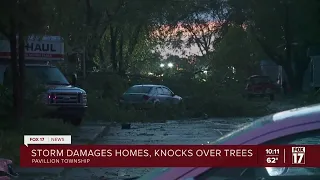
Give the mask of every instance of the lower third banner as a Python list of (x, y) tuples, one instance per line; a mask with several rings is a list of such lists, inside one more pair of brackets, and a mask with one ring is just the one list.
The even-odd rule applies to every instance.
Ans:
[[(20, 147), (20, 165), (23, 167), (293, 167), (299, 167), (303, 166), (316, 167), (320, 167), (320, 164), (316, 157), (319, 156), (320, 146), (229, 146), (197, 145), (189, 145), (31, 145)], [(308, 151), (308, 156), (305, 155)]]

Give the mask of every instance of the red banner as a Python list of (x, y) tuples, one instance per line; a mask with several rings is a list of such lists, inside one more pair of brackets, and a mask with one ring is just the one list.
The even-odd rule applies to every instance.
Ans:
[(23, 167), (307, 167), (320, 167), (319, 154), (320, 150), (320, 146), (237, 146), (239, 145), (231, 146), (195, 145), (192, 146), (188, 145), (31, 145), (27, 146), (21, 146), (20, 151), (20, 165)]

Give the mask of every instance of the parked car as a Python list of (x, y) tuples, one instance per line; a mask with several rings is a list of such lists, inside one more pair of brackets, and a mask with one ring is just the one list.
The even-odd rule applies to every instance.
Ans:
[[(320, 145), (320, 105), (312, 105), (314, 106), (303, 107), (278, 113), (263, 117), (236, 130), (208, 144), (223, 145), (267, 145), (265, 144), (280, 145), (291, 144)], [(244, 167), (238, 168), (221, 168), (199, 167), (180, 168), (158, 168), (142, 177), (136, 179), (141, 180), (222, 180), (255, 180), (259, 179), (268, 180), (287, 180), (310, 179), (320, 179), (320, 168), (303, 167), (289, 168), (285, 167), (281, 168), (269, 168), (271, 167), (259, 168)]]
[(135, 85), (131, 87), (121, 96), (120, 101), (120, 107), (124, 108), (128, 108), (132, 107), (136, 109), (148, 109), (156, 107), (160, 105), (170, 106), (173, 105), (178, 105), (182, 103), (182, 98), (179, 96), (173, 93), (168, 87), (161, 85)]
[(244, 95), (246, 98), (250, 99), (254, 97), (268, 97), (271, 99), (269, 100), (274, 100), (275, 93), (277, 88), (276, 86), (268, 76), (256, 75), (252, 75), (254, 76), (250, 76), (247, 80), (247, 82)]

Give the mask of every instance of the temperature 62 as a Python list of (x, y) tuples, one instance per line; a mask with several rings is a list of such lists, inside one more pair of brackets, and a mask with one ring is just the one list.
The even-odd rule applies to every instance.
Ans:
[(266, 160), (267, 163), (270, 164), (268, 163), (272, 164), (277, 163), (278, 157), (268, 157)]

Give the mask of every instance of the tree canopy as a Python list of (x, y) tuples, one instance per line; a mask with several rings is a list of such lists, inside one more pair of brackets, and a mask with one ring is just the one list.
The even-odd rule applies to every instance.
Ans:
[[(194, 74), (204, 71), (210, 71), (211, 76), (218, 77), (216, 73), (233, 75), (237, 80), (257, 72), (259, 60), (267, 58), (284, 68), (289, 84), (296, 90), (301, 90), (304, 74), (309, 64), (310, 59), (306, 55), (307, 48), (320, 42), (318, 32), (320, 24), (318, 16), (320, 3), (316, 0), (303, 1), (299, 0), (260, 0), (256, 1), (222, 0), (214, 0), (210, 1), (198, 0), (193, 1), (189, 0), (181, 1), (164, 0), (160, 1), (130, 0), (0, 0), (2, 5), (0, 9), (0, 34), (11, 42), (13, 78), (17, 88), (22, 87), (23, 77), (23, 58), (17, 59), (19, 53), (23, 56), (23, 48), (16, 49), (17, 45), (23, 47), (24, 38), (30, 34), (49, 35), (58, 35), (64, 37), (66, 53), (71, 60), (74, 54), (84, 56), (88, 71), (111, 71), (122, 75), (130, 73), (146, 74), (152, 71), (158, 71), (161, 63), (172, 61), (178, 66), (177, 71), (187, 70)], [(177, 51), (179, 56), (162, 57), (163, 52), (158, 51), (164, 47)], [(200, 54), (190, 53), (190, 47), (196, 47)], [(19, 94), (17, 89), (14, 94)]]

